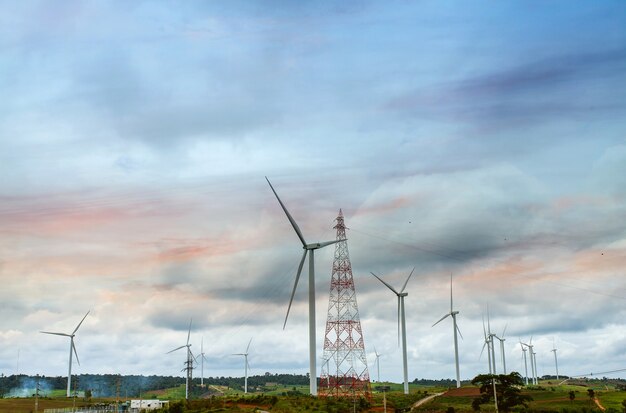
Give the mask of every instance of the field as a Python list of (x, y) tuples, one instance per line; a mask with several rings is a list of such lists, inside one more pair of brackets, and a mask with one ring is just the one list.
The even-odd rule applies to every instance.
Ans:
[[(268, 411), (273, 412), (329, 412), (340, 413), (352, 411), (375, 412), (383, 412), (383, 393), (374, 392), (371, 402), (367, 402), (352, 399), (316, 398), (307, 396), (308, 386), (276, 385), (263, 387), (263, 392), (250, 393), (246, 396), (240, 391), (213, 385), (194, 389), (194, 400), (184, 404), (185, 386), (181, 386), (158, 390), (148, 391), (141, 396), (146, 399), (155, 398), (171, 400), (172, 404), (172, 411), (194, 413), (223, 411), (242, 412)], [(600, 408), (588, 397), (588, 390), (593, 389), (601, 405), (609, 413), (620, 413), (625, 411), (622, 403), (626, 398), (626, 392), (617, 390), (612, 386), (599, 383), (559, 384), (548, 382), (541, 382), (539, 386), (530, 386), (523, 389), (523, 393), (531, 396), (533, 400), (525, 412), (558, 413), (601, 413)], [(479, 393), (478, 387), (468, 386), (457, 389), (450, 389), (439, 387), (411, 385), (409, 395), (402, 394), (402, 385), (397, 383), (377, 383), (371, 386), (387, 385), (392, 388), (386, 395), (389, 412), (409, 408), (417, 401), (438, 392), (443, 394), (415, 409), (418, 412), (449, 412), (452, 407), (456, 413), (474, 413), (471, 406), (472, 401)], [(35, 411), (35, 398), (0, 398), (0, 413), (31, 413)], [(51, 393), (60, 397), (39, 398), (39, 412), (51, 408), (73, 407), (73, 400), (64, 398), (64, 391), (57, 391)], [(114, 399), (94, 399), (89, 402), (78, 398), (75, 403), (79, 407), (101, 402), (112, 403)], [(494, 412), (493, 405), (481, 405), (481, 412)], [(574, 400), (569, 400), (570, 392), (574, 392)]]

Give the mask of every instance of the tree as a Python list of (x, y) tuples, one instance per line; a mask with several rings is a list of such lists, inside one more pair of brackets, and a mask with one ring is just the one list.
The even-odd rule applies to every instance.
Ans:
[(626, 399), (624, 399), (621, 404), (622, 404), (624, 412), (625, 413), (626, 413)]
[(570, 402), (573, 402), (576, 396), (575, 397), (575, 393), (574, 391), (570, 391), (569, 394), (569, 398)]
[(595, 398), (595, 393), (593, 389), (588, 389), (587, 391), (589, 399), (591, 404), (594, 400)]
[(471, 383), (480, 387), (480, 395), (472, 401), (472, 407), (475, 411), (480, 409), (480, 404), (484, 404), (493, 400), (493, 380), (495, 380), (498, 410), (502, 412), (510, 412), (512, 407), (520, 405), (528, 408), (528, 402), (534, 400), (530, 396), (521, 394), (520, 388), (524, 383), (521, 375), (515, 371), (507, 375), (502, 374), (498, 375), (483, 374), (475, 377)]

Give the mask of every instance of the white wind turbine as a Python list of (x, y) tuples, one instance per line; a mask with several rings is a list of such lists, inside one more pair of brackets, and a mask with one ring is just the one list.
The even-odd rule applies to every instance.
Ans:
[(525, 385), (528, 385), (528, 373), (527, 358), (526, 353), (527, 349), (524, 347), (524, 343), (521, 342), (521, 338), (520, 341), (520, 346), (523, 353), (523, 357), (525, 370)]
[(374, 346), (375, 360), (377, 368), (377, 381), (379, 384), (380, 380), (380, 372), (379, 363), (379, 359), (381, 356), (381, 354), (377, 353), (376, 349)]
[(185, 363), (186, 367), (182, 370), (186, 372), (185, 395), (185, 399), (188, 399), (189, 395), (189, 389), (191, 374), (193, 367), (193, 361), (194, 357), (190, 349), (191, 345), (189, 342), (190, 338), (190, 334), (192, 322), (192, 319), (190, 319), (187, 341), (186, 344), (176, 348), (166, 353), (167, 354), (174, 352), (183, 348), (187, 348), (187, 359)]
[(492, 366), (492, 359), (491, 354), (493, 337), (489, 331), (488, 335), (485, 325), (484, 320), (484, 315), (483, 318), (483, 324), (484, 342), (479, 358), (481, 358), (485, 348), (486, 347), (488, 351), (487, 355), (488, 361), (489, 370), (489, 374), (495, 374), (495, 366)]
[(456, 315), (459, 314), (459, 311), (454, 311), (453, 308), (452, 280), (452, 274), (450, 277), (450, 312), (445, 315), (434, 324), (431, 326), (433, 327), (443, 320), (449, 316), (451, 316), (453, 321), (453, 332), (454, 342), (455, 358), (456, 374), (457, 388), (461, 387), (460, 375), (459, 364), (458, 345), (457, 332), (463, 338), (458, 327), (456, 319)]
[(310, 382), (310, 395), (317, 395), (316, 351), (315, 312), (315, 281), (314, 258), (314, 251), (339, 242), (339, 240), (307, 244), (299, 227), (277, 194), (268, 178), (266, 177), (268, 183), (302, 244), (304, 252), (298, 268), (285, 319), (283, 329), (285, 328), (289, 313), (298, 283), (307, 254), (309, 254), (308, 304), (309, 304), (309, 315), (308, 319), (309, 327), (309, 342)]
[(553, 349), (550, 351), (554, 353), (555, 366), (556, 370), (556, 379), (559, 380), (558, 364), (557, 357), (557, 349), (554, 342), (554, 338), (553, 341)]
[(498, 339), (500, 342), (501, 359), (503, 366), (503, 371), (505, 375), (507, 374), (506, 367), (505, 353), (504, 342), (506, 340), (504, 337), (506, 331), (507, 325), (506, 323), (502, 333), (502, 337), (498, 337), (497, 335), (494, 335), (494, 338)]
[(86, 317), (90, 311), (88, 311), (83, 318), (76, 327), (71, 334), (54, 332), (40, 331), (40, 333), (56, 335), (70, 337), (69, 361), (68, 376), (67, 387), (67, 391), (66, 396), (69, 397), (71, 396), (71, 385), (72, 369), (72, 365), (73, 353), (76, 357), (76, 361), (80, 366), (79, 360), (76, 349), (74, 343), (74, 338), (76, 333)]
[(532, 335), (529, 342), (530, 343), (521, 343), (528, 348), (529, 352), (530, 361), (531, 367), (532, 380), (532, 384), (538, 384), (536, 366), (536, 360), (535, 356), (534, 347), (532, 344)]
[(404, 388), (404, 393), (409, 395), (408, 374), (407, 354), (406, 341), (406, 332), (405, 313), (404, 298), (409, 294), (404, 292), (408, 282), (412, 275), (415, 268), (413, 269), (407, 278), (400, 292), (398, 292), (390, 285), (372, 272), (370, 273), (374, 276), (392, 291), (398, 298), (398, 323), (399, 335), (400, 333), (400, 323), (401, 325), (402, 350), (403, 354), (403, 366)]
[(204, 387), (203, 378), (204, 380), (204, 362), (206, 359), (205, 354), (203, 351), (203, 338), (202, 336), (201, 343), (201, 351), (198, 357), (200, 357), (201, 367), (201, 387)]
[(231, 355), (237, 355), (244, 356), (245, 361), (244, 364), (245, 371), (244, 382), (244, 393), (248, 394), (247, 388), (249, 387), (247, 386), (248, 380), (248, 371), (249, 367), (248, 360), (249, 349), (252, 339), (253, 338), (251, 338), (247, 346), (245, 353), (235, 353)]

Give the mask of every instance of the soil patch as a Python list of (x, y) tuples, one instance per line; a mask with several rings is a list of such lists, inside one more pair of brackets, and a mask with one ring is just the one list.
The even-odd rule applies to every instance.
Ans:
[(457, 388), (451, 389), (444, 393), (444, 396), (461, 397), (475, 397), (480, 395), (480, 389), (476, 387), (460, 387), (462, 388)]

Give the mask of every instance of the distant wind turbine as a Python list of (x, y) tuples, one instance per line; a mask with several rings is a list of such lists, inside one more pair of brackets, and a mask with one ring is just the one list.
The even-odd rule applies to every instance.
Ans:
[(404, 292), (409, 280), (413, 273), (415, 268), (413, 268), (406, 280), (400, 292), (398, 292), (390, 285), (372, 272), (370, 273), (374, 276), (393, 292), (398, 297), (398, 332), (400, 335), (400, 323), (401, 325), (401, 333), (403, 360), (404, 393), (409, 395), (408, 374), (407, 352), (406, 343), (406, 330), (405, 313), (404, 298), (409, 294)]
[(206, 359), (205, 354), (203, 350), (203, 338), (202, 336), (201, 343), (201, 351), (199, 355), (197, 356), (200, 358), (201, 366), (201, 387), (204, 387), (203, 378), (204, 380), (204, 362)]
[(380, 382), (380, 372), (379, 363), (379, 359), (381, 356), (381, 354), (377, 353), (376, 348), (374, 348), (375, 358), (377, 369), (377, 382)]
[(176, 348), (166, 353), (167, 354), (174, 352), (183, 348), (187, 348), (187, 359), (185, 363), (186, 367), (182, 370), (186, 372), (185, 395), (186, 401), (189, 397), (189, 388), (191, 375), (193, 367), (193, 360), (194, 358), (190, 348), (191, 344), (189, 344), (191, 327), (192, 323), (192, 319), (190, 319), (187, 341), (186, 344)]
[(454, 347), (455, 353), (456, 378), (457, 384), (457, 388), (461, 388), (459, 361), (458, 347), (457, 332), (462, 337), (456, 321), (456, 315), (459, 314), (459, 311), (453, 311), (452, 277), (451, 273), (450, 280), (450, 312), (445, 315), (434, 324), (431, 326), (433, 327), (449, 316), (452, 316), (453, 326)]
[(532, 344), (532, 335), (529, 342), (530, 343), (521, 343), (525, 346), (526, 346), (529, 351), (530, 362), (531, 366), (532, 384), (538, 384), (536, 366), (536, 360), (535, 356), (534, 347)]
[(231, 355), (237, 355), (244, 356), (245, 361), (244, 364), (245, 373), (244, 380), (244, 393), (248, 394), (248, 372), (249, 366), (248, 361), (249, 349), (252, 339), (253, 338), (251, 338), (247, 346), (245, 353), (235, 353)]
[(520, 346), (523, 353), (524, 366), (525, 370), (525, 385), (528, 385), (528, 373), (527, 358), (526, 353), (527, 349), (524, 347), (524, 343), (521, 342), (521, 338), (520, 341)]
[(500, 342), (501, 359), (503, 366), (503, 371), (505, 375), (507, 374), (506, 367), (505, 350), (504, 346), (504, 342), (506, 339), (504, 337), (506, 330), (507, 326), (505, 323), (505, 326), (501, 335), (503, 337), (499, 337), (495, 335), (494, 334), (494, 338), (498, 339)]
[(310, 395), (317, 395), (316, 351), (315, 292), (314, 251), (341, 241), (338, 240), (308, 244), (305, 240), (301, 231), (297, 224), (277, 194), (267, 176), (266, 179), (271, 189), (301, 242), (304, 252), (298, 268), (285, 319), (283, 329), (285, 328), (289, 313), (303, 266), (308, 253), (309, 256), (308, 302), (309, 306), (309, 315), (308, 319), (309, 327), (309, 339)]
[(479, 358), (480, 359), (486, 347), (487, 349), (487, 355), (489, 371), (489, 374), (495, 374), (495, 366), (492, 366), (491, 348), (492, 348), (491, 344), (492, 340), (492, 335), (487, 333), (486, 326), (485, 328), (484, 315), (483, 318), (483, 324), (484, 342)]
[(71, 386), (72, 368), (72, 364), (73, 354), (75, 355), (77, 363), (80, 364), (76, 349), (74, 342), (74, 338), (76, 333), (86, 317), (90, 311), (88, 311), (83, 318), (76, 327), (71, 334), (54, 332), (40, 331), (40, 333), (47, 334), (57, 335), (61, 336), (70, 337), (69, 362), (68, 372), (67, 391), (66, 396), (71, 398)]
[(550, 351), (554, 353), (555, 366), (556, 372), (556, 379), (559, 380), (558, 362), (557, 359), (557, 349), (554, 342), (554, 338), (553, 341), (553, 349)]

